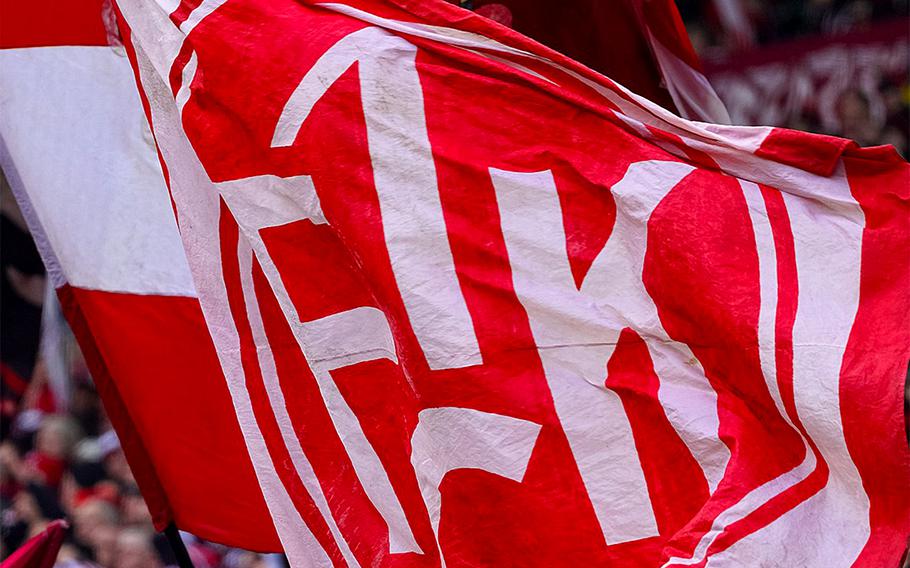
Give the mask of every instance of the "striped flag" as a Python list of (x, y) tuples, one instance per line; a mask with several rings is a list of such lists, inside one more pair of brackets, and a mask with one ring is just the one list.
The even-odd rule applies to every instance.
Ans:
[[(84, 317), (83, 336), (98, 342), (102, 364), (118, 364), (110, 382), (148, 460), (160, 496), (179, 526), (230, 544), (285, 552), (294, 566), (694, 566), (878, 566), (896, 563), (910, 528), (909, 457), (903, 436), (900, 392), (908, 354), (910, 168), (889, 148), (860, 149), (845, 140), (777, 129), (722, 126), (685, 121), (567, 58), (442, 0), (362, 0), (344, 3), (247, 0), (158, 1), (118, 0), (124, 42), (168, 187), (120, 184), (103, 200), (33, 208), (56, 257), (63, 293)], [(76, 222), (81, 204), (122, 231), (98, 240), (71, 265), (57, 252), (72, 242), (47, 227), (79, 227), (90, 236), (98, 223)], [(41, 184), (24, 175), (27, 151), (15, 147), (9, 105), (0, 132), (28, 203), (38, 203)], [(76, 165), (114, 163), (115, 152), (97, 150), (93, 139), (73, 138), (89, 151)], [(34, 84), (7, 73), (10, 50), (2, 53), (3, 85)], [(101, 247), (143, 237), (119, 256)], [(113, 194), (135, 208), (118, 214)], [(78, 269), (101, 249), (88, 275)]]
[(444, 2), (362, 0), (344, 3), (237, 0), (182, 3), (170, 12), (135, 0), (118, 0), (129, 32), (126, 40), (169, 181), (193, 280), (278, 537), (294, 565), (623, 566), (757, 565), (770, 566), (880, 566), (897, 561), (908, 529), (907, 448), (903, 438), (900, 392), (908, 354), (908, 167), (890, 147), (860, 149), (846, 140), (777, 129), (731, 127), (684, 121), (606, 78), (503, 27)]
[(254, 549), (279, 549), (279, 544), (256, 481), (234, 413), (225, 413), (231, 402), (195, 292), (156, 151), (125, 52), (118, 37), (113, 6), (101, 0), (37, 0), (21, 3), (3, 2), (0, 14), (0, 162), (34, 237), (69, 322), (86, 357), (95, 383), (159, 530), (172, 521), (206, 538)]

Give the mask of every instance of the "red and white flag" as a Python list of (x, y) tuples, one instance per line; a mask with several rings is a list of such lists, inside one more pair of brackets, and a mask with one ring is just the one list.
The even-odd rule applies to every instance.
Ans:
[(777, 129), (718, 126), (684, 121), (600, 75), (509, 30), (442, 1), (368, 0), (341, 3), (247, 0), (164, 3), (118, 0), (132, 59), (165, 169), (194, 283), (225, 377), (250, 458), (282, 546), (294, 565), (525, 566), (881, 566), (898, 561), (910, 528), (907, 445), (903, 438), (901, 392), (908, 355), (908, 208), (910, 169), (890, 147), (860, 149), (846, 140)]
[(204, 537), (255, 549), (277, 549), (279, 544), (244, 445), (229, 397), (199, 306), (156, 151), (126, 54), (119, 42), (113, 5), (102, 0), (38, 0), (0, 3), (0, 161), (39, 248), (66, 315), (89, 364), (92, 376), (159, 530), (173, 522)]
[[(69, 320), (88, 359), (97, 386), (159, 529), (171, 522), (208, 539), (259, 550), (282, 549), (261, 492), (224, 378), (199, 308), (162, 173), (117, 28), (113, 4), (104, 0), (38, 1), (0, 4), (0, 87), (0, 145), (4, 172), (8, 175), (38, 243)], [(649, 94), (661, 92), (653, 66), (646, 62), (642, 73), (630, 75), (636, 87)], [(615, 39), (625, 52), (642, 50), (632, 35)], [(179, 8), (188, 15), (193, 5)]]
[[(286, 0), (119, 1), (124, 37), (163, 164), (186, 255), (182, 265), (173, 216), (108, 215), (117, 199), (89, 203), (90, 219), (128, 224), (115, 238), (96, 240), (86, 254), (59, 270), (88, 315), (85, 334), (98, 334), (128, 411), (179, 526), (231, 544), (285, 551), (294, 565), (665, 566), (711, 565), (876, 566), (896, 563), (910, 529), (909, 463), (900, 396), (908, 352), (908, 167), (890, 148), (858, 149), (847, 141), (776, 129), (715, 126), (684, 121), (553, 51), (442, 1), (374, 0), (324, 4)], [(46, 227), (97, 229), (51, 202), (36, 210), (52, 252), (72, 243)], [(170, 212), (164, 192), (119, 183), (114, 193), (136, 209)], [(85, 164), (130, 162), (111, 151), (94, 150), (96, 136), (78, 139)], [(152, 245), (125, 247), (115, 262), (96, 252), (139, 235)], [(6, 147), (25, 132), (7, 129), (9, 112), (0, 125)], [(98, 259), (87, 277), (78, 268), (90, 252)], [(25, 150), (6, 151), (22, 175)], [(19, 176), (20, 189), (48, 188)]]

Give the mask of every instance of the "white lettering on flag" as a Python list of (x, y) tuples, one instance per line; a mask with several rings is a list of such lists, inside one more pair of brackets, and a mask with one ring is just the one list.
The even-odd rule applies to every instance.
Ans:
[(473, 325), (456, 274), (439, 195), (435, 168), (424, 116), (423, 94), (415, 65), (416, 47), (407, 41), (371, 26), (346, 36), (330, 48), (304, 77), (286, 104), (278, 122), (272, 142), (273, 147), (290, 146), (316, 102), (347, 69), (357, 61), (374, 181), (379, 199), (386, 242), (397, 284), (414, 332), (432, 369), (447, 369), (476, 365), (482, 363)]
[(701, 466), (712, 491), (722, 478), (730, 452), (719, 439), (716, 395), (696, 361), (688, 347), (669, 338), (660, 323), (656, 309), (642, 282), (647, 220), (661, 199), (695, 168), (676, 162), (635, 163), (612, 191), (617, 201), (617, 217), (613, 235), (595, 260), (579, 291), (574, 285), (566, 251), (566, 241), (555, 183), (550, 172), (521, 173), (490, 169), (496, 193), (516, 291), (527, 312), (559, 416), (608, 545), (658, 535), (649, 495), (629, 423), (618, 395), (605, 386), (606, 368), (622, 329), (630, 327), (646, 339), (660, 381), (659, 398), (670, 421)]

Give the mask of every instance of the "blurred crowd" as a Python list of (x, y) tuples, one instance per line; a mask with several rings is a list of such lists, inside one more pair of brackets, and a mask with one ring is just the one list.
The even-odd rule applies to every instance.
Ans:
[[(59, 555), (57, 566), (64, 568), (159, 568), (176, 565), (174, 553), (164, 537), (154, 531), (148, 510), (81, 359), (76, 350), (72, 368), (73, 392), (65, 413), (54, 407), (43, 363), (39, 361), (21, 404), (26, 409), (18, 413), (0, 445), (0, 533), (0, 558), (4, 558), (28, 539), (44, 530), (53, 519), (69, 519), (71, 528)], [(288, 566), (283, 559), (274, 555), (266, 556), (205, 542), (183, 532), (183, 540), (196, 568), (276, 568)]]
[(675, 0), (694, 46), (703, 58), (710, 59), (726, 56), (731, 53), (808, 36), (835, 36), (874, 28), (876, 23), (900, 17), (907, 17), (909, 0)]
[(906, 0), (676, 0), (692, 42), (702, 59), (708, 78), (728, 107), (734, 124), (782, 126), (854, 139), (864, 147), (891, 143), (906, 159), (910, 137), (910, 46), (910, 2)]

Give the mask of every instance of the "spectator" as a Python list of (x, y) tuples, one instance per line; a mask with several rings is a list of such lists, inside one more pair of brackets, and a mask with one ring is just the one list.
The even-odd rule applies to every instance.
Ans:
[(115, 568), (162, 568), (162, 564), (155, 549), (153, 542), (154, 534), (146, 528), (140, 527), (130, 527), (120, 531), (116, 541), (115, 561), (111, 564)]
[[(177, 562), (165, 538), (154, 532), (150, 514), (117, 438), (101, 408), (97, 395), (77, 356), (73, 373), (75, 395), (67, 414), (48, 414), (39, 409), (40, 393), (32, 391), (22, 398), (30, 405), (17, 416), (14, 425), (0, 444), (0, 555), (1, 560), (54, 519), (67, 518), (71, 524), (70, 535), (61, 550), (58, 567), (65, 568), (173, 567)], [(213, 544), (185, 534), (188, 550), (198, 568), (266, 568), (262, 555)], [(39, 381), (33, 381), (29, 388), (37, 392), (45, 388)], [(281, 560), (271, 559), (268, 568), (287, 565)]]
[(76, 507), (73, 518), (75, 536), (78, 541), (90, 549), (95, 560), (103, 566), (113, 566), (113, 561), (115, 557), (115, 547), (119, 532), (120, 515), (116, 507), (106, 500), (96, 497), (90, 499)]

